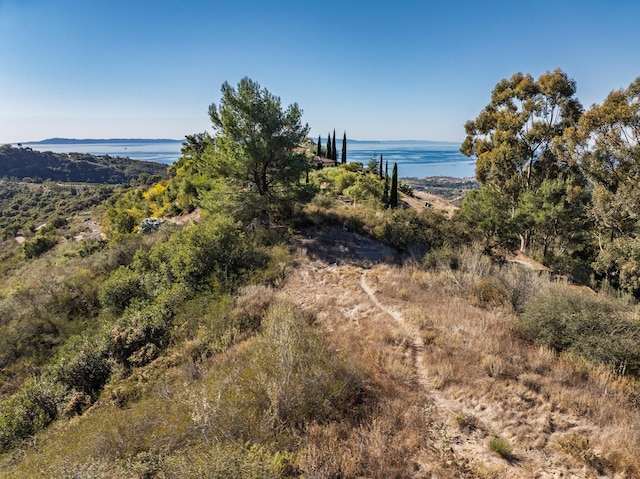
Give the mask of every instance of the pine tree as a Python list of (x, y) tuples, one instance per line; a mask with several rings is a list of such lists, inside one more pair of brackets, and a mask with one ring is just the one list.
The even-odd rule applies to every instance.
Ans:
[(322, 150), (321, 141), (321, 137), (320, 134), (318, 138), (317, 149), (317, 155), (318, 157), (322, 157)]
[(391, 187), (390, 198), (390, 206), (395, 209), (398, 205), (398, 182), (397, 163), (394, 163), (392, 175)]
[(330, 159), (332, 158), (331, 143), (331, 133), (328, 134), (327, 145), (327, 152), (326, 157)]
[(343, 136), (342, 149), (342, 153), (341, 162), (342, 164), (346, 164), (347, 158), (347, 142), (346, 131), (345, 131)]
[(337, 156), (336, 139), (336, 135), (335, 130), (334, 128), (332, 143), (332, 154), (331, 159), (333, 160), (335, 165), (337, 166)]
[(380, 157), (379, 170), (379, 176), (380, 180), (384, 179), (383, 168), (383, 156), (381, 153)]

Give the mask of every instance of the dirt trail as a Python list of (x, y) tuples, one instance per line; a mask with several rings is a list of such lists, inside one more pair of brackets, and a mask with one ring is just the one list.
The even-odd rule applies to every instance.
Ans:
[[(368, 238), (337, 228), (331, 228), (318, 232), (309, 232), (295, 241), (300, 251), (300, 263), (283, 289), (300, 307), (314, 312), (319, 322), (329, 333), (341, 338), (348, 337), (361, 339), (380, 335), (385, 328), (402, 330), (410, 347), (407, 360), (413, 370), (415, 384), (423, 391), (441, 419), (451, 463), (483, 468), (487, 475), (463, 474), (458, 477), (529, 478), (549, 479), (560, 478), (598, 477), (587, 473), (576, 475), (572, 469), (554, 461), (543, 447), (521, 447), (509, 462), (490, 451), (487, 444), (491, 436), (501, 436), (508, 431), (526, 427), (537, 434), (547, 421), (553, 422), (554, 416), (543, 398), (530, 392), (522, 393), (521, 410), (504, 410), (505, 402), (478, 391), (435, 387), (434, 378), (428, 367), (433, 359), (420, 330), (405, 313), (416, 307), (429, 314), (428, 308), (421, 304), (411, 304), (410, 300), (402, 302), (379, 289), (385, 284), (385, 275), (394, 268), (388, 264), (399, 260), (398, 254), (392, 249)], [(475, 418), (478, 422), (465, 429), (459, 426), (462, 417)], [(506, 396), (518, 385), (505, 383), (499, 386)], [(579, 421), (574, 419), (574, 426), (579, 425)], [(488, 332), (478, 331), (478, 336)], [(449, 314), (461, 314), (458, 310)]]

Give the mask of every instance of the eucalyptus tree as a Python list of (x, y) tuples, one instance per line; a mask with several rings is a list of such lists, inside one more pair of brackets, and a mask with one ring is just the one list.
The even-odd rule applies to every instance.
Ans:
[(638, 232), (640, 217), (640, 76), (627, 88), (614, 91), (609, 94), (602, 105), (594, 105), (581, 119), (578, 130), (579, 144), (578, 159), (585, 173), (594, 184), (593, 207), (594, 218), (599, 225), (602, 232), (607, 231), (611, 239)]
[(640, 198), (640, 76), (626, 88), (612, 91), (601, 105), (596, 104), (582, 116), (578, 129), (576, 157), (585, 173), (594, 185), (590, 209), (598, 242), (599, 254), (595, 264), (596, 270), (621, 287), (640, 297)]
[[(529, 74), (516, 73), (509, 79), (503, 79), (494, 88), (490, 101), (476, 118), (465, 124), (466, 137), (461, 148), (462, 154), (476, 157), (476, 178), (483, 187), (494, 189), (503, 197), (504, 214), (515, 217), (524, 194), (559, 176), (566, 178), (576, 172), (569, 163), (562, 149), (564, 135), (574, 131), (582, 112), (582, 106), (575, 96), (577, 84), (558, 68), (557, 70), (543, 74), (536, 80)], [(521, 250), (526, 250), (535, 225), (524, 222), (517, 233), (521, 241)]]

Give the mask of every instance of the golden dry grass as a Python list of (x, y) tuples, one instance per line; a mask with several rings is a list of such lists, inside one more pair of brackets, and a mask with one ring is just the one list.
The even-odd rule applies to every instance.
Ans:
[[(326, 462), (348, 457), (348, 464), (331, 466), (345, 477), (492, 477), (496, 478), (539, 477), (637, 477), (640, 473), (640, 415), (634, 403), (637, 382), (617, 376), (603, 366), (596, 367), (567, 355), (558, 356), (549, 349), (524, 345), (513, 334), (514, 314), (509, 304), (485, 304), (481, 308), (445, 273), (377, 263), (366, 265), (329, 263), (309, 258), (301, 260), (299, 267), (284, 288), (302, 307), (319, 312), (318, 320), (332, 343), (357, 355), (372, 378), (370, 386), (381, 405), (358, 426), (340, 425), (340, 435), (335, 429), (316, 426), (309, 438), (306, 461), (322, 462), (318, 448), (328, 440)], [(513, 447), (508, 460), (490, 451), (489, 438), (501, 437)], [(560, 446), (575, 433), (589, 443), (585, 454), (567, 454), (571, 446)], [(404, 422), (397, 415), (417, 408), (429, 411), (428, 417)], [(400, 453), (406, 461), (402, 474), (389, 461), (380, 464), (375, 457), (389, 457)], [(473, 427), (459, 428), (460, 417), (473, 418)], [(393, 451), (379, 436), (393, 438)], [(381, 466), (381, 476), (370, 472)], [(387, 406), (393, 396), (394, 408)]]

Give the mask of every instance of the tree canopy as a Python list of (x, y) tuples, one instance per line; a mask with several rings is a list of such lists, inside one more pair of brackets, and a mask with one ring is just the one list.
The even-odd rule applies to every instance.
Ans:
[(515, 207), (520, 193), (540, 184), (546, 178), (553, 177), (562, 166), (554, 149), (555, 143), (559, 141), (566, 129), (576, 126), (583, 108), (575, 97), (576, 83), (560, 70), (541, 75), (536, 81), (530, 74), (515, 73), (510, 79), (502, 79), (493, 90), (490, 102), (475, 119), (465, 123), (466, 137), (461, 149), (462, 153), (468, 156), (476, 155), (476, 176), (481, 185), (489, 185), (507, 195)]
[(207, 171), (218, 176), (234, 179), (242, 184), (245, 189), (260, 196), (263, 210), (267, 211), (269, 207), (276, 203), (293, 199), (298, 191), (304, 188), (300, 181), (303, 176), (310, 168), (310, 164), (304, 155), (295, 150), (306, 137), (309, 127), (301, 122), (302, 110), (295, 103), (283, 109), (280, 99), (254, 81), (245, 77), (239, 83), (236, 89), (226, 82), (222, 85), (222, 96), (219, 104), (212, 104), (209, 108), (209, 114), (215, 131), (212, 154), (202, 156)]

